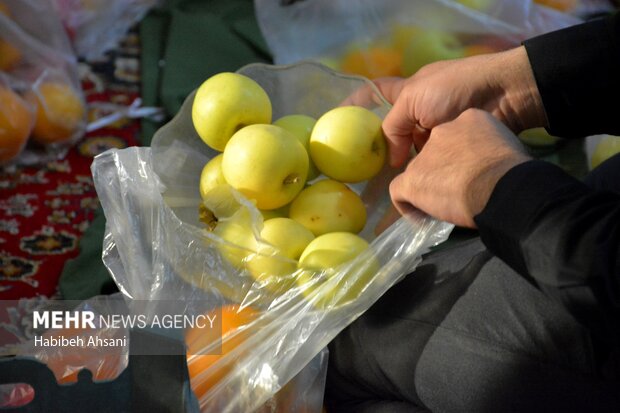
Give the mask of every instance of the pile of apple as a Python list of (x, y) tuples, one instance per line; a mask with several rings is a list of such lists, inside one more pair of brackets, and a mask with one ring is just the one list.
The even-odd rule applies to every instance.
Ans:
[[(368, 243), (357, 234), (366, 226), (367, 213), (363, 200), (346, 184), (363, 182), (377, 175), (384, 166), (386, 155), (386, 144), (381, 127), (382, 119), (367, 108), (356, 106), (342, 106), (331, 109), (317, 119), (297, 112), (272, 121), (272, 106), (269, 96), (257, 82), (241, 74), (225, 72), (217, 74), (206, 80), (197, 90), (192, 107), (192, 120), (197, 133), (208, 146), (220, 153), (207, 162), (200, 177), (201, 219), (222, 241), (218, 247), (223, 257), (235, 267), (248, 272), (263, 291), (272, 294), (284, 293), (296, 285), (319, 306), (324, 308), (351, 301), (378, 268), (375, 258), (367, 260), (358, 268), (348, 268), (357, 274), (355, 282), (347, 284), (347, 288), (327, 292), (319, 286), (334, 276), (342, 277), (342, 267), (368, 249)], [(255, 205), (264, 220), (261, 230), (254, 230), (251, 208), (242, 207), (244, 200)]]

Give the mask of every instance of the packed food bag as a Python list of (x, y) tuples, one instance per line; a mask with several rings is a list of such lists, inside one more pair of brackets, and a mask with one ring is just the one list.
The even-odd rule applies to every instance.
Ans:
[(286, 64), (306, 59), (317, 60), (335, 69), (372, 78), (387, 76), (410, 76), (426, 64), (439, 60), (451, 59), (503, 50), (517, 45), (526, 38), (578, 23), (581, 19), (558, 9), (573, 9), (577, 3), (545, 2), (557, 8), (546, 7), (530, 0), (394, 0), (379, 2), (368, 0), (358, 1), (353, 4), (345, 0), (307, 0), (295, 2), (285, 2), (274, 0), (255, 0), (258, 23), (277, 64)]
[[(104, 261), (124, 296), (160, 304), (165, 300), (182, 300), (188, 304), (197, 300), (206, 304), (202, 311), (219, 311), (223, 319), (221, 355), (214, 360), (208, 350), (221, 344), (187, 335), (190, 373), (194, 390), (202, 411), (235, 412), (254, 411), (282, 388), (339, 333), (420, 262), (422, 253), (447, 238), (452, 226), (419, 213), (394, 221), (387, 185), (396, 172), (385, 165), (373, 178), (346, 184), (327, 179), (322, 174), (306, 182), (309, 165), (305, 157), (301, 183), (293, 173), (281, 181), (288, 185), (302, 185), (298, 190), (317, 191), (328, 196), (318, 209), (307, 206), (298, 210), (314, 210), (318, 218), (344, 199), (352, 199), (348, 210), (337, 210), (335, 221), (359, 210), (360, 202), (366, 215), (361, 227), (357, 219), (345, 220), (359, 234), (343, 231), (314, 236), (297, 260), (282, 252), (303, 238), (301, 229), (282, 250), (274, 246), (278, 243), (264, 232), (270, 222), (290, 222), (283, 215), (293, 216), (294, 203), (302, 198), (300, 191), (286, 213), (274, 203), (267, 206), (259, 193), (249, 199), (247, 191), (223, 184), (201, 196), (202, 173), (220, 154), (199, 137), (218, 116), (202, 117), (208, 123), (197, 129), (192, 119), (195, 101), (202, 99), (203, 87), (189, 96), (175, 118), (156, 133), (151, 147), (108, 151), (95, 158), (92, 168), (95, 183), (107, 221), (107, 233), (104, 245)], [(237, 79), (240, 74), (244, 84), (253, 84), (252, 88), (215, 85), (214, 91), (239, 91), (242, 101), (269, 98), (270, 115), (251, 113), (278, 123), (285, 116), (295, 114), (315, 118), (318, 126), (326, 114), (342, 107), (349, 113), (363, 112), (363, 119), (382, 119), (390, 107), (370, 81), (343, 75), (315, 63), (287, 66), (249, 65), (234, 74), (223, 74), (218, 79)], [(222, 164), (224, 169), (234, 141), (250, 132), (258, 137), (264, 132), (283, 134), (282, 142), (296, 140), (281, 126), (243, 123), (231, 129), (234, 134), (224, 150)], [(281, 153), (283, 165), (290, 154), (299, 152), (299, 142)], [(249, 112), (238, 108), (223, 117)], [(264, 169), (256, 162), (256, 176)], [(332, 242), (316, 243), (327, 236)], [(265, 95), (248, 91), (262, 89)], [(271, 185), (264, 185), (264, 193), (269, 192)], [(350, 123), (352, 131), (360, 125)], [(354, 173), (366, 173), (356, 167)], [(216, 132), (226, 125), (217, 125)]]
[[(29, 143), (19, 155), (7, 160), (2, 159), (2, 164), (13, 163), (32, 164), (58, 158), (64, 156), (68, 147), (83, 136), (86, 124), (86, 114), (85, 103), (77, 72), (77, 62), (66, 33), (50, 0), (36, 1), (2, 0), (0, 4), (0, 70), (3, 86), (8, 87), (25, 99), (34, 113), (29, 139)], [(0, 141), (0, 148), (9, 152), (12, 140)], [(26, 122), (22, 122), (21, 129), (26, 129)]]

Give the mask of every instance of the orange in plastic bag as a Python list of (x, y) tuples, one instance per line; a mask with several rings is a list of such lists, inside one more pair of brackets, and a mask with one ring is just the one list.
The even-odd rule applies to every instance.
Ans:
[(16, 93), (4, 86), (0, 85), (0, 164), (5, 163), (15, 158), (19, 154), (26, 143), (30, 134), (33, 122), (33, 114), (25, 101)]
[(222, 336), (221, 354), (198, 354), (213, 343), (208, 342), (209, 337), (204, 334), (204, 329), (197, 328), (189, 330), (186, 335), (186, 342), (188, 346), (188, 367), (191, 386), (196, 396), (199, 400), (233, 368), (232, 363), (227, 363), (211, 373), (208, 377), (198, 379), (198, 375), (212, 366), (220, 359), (231, 351), (247, 338), (247, 331), (237, 331), (242, 327), (249, 324), (258, 318), (259, 313), (252, 308), (246, 307), (240, 309), (238, 305), (228, 305), (221, 308), (221, 320)]
[(345, 55), (340, 66), (344, 72), (360, 75), (370, 79), (388, 76), (401, 76), (402, 54), (392, 48), (375, 46), (365, 50), (354, 50)]
[(0, 71), (9, 71), (13, 69), (21, 60), (22, 56), (21, 52), (11, 44), (4, 40), (0, 39)]
[(533, 0), (537, 3), (563, 12), (568, 12), (576, 8), (578, 4), (578, 0)]
[(36, 106), (36, 119), (32, 135), (33, 140), (41, 144), (50, 144), (63, 142), (71, 138), (83, 121), (85, 110), (83, 103), (77, 93), (68, 85), (63, 83), (51, 81), (46, 81), (37, 86), (35, 91), (28, 92), (27, 99)]
[[(9, 43), (1, 38), (0, 39), (0, 71), (9, 71), (17, 65), (21, 59), (22, 55), (20, 51)], [(0, 1), (0, 14), (3, 14), (11, 18), (10, 10), (6, 4)]]

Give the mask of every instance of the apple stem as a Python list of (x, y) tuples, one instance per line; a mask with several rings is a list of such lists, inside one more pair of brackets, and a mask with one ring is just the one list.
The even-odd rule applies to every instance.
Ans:
[(295, 184), (299, 182), (299, 175), (295, 174), (291, 174), (286, 177), (283, 182), (284, 185)]

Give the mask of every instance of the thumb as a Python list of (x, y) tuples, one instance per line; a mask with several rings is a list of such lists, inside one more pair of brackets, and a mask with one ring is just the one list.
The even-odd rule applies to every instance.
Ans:
[(390, 157), (390, 164), (393, 168), (402, 166), (409, 156), (409, 152), (413, 143), (413, 135), (417, 121), (413, 116), (413, 111), (410, 110), (407, 97), (401, 94), (383, 121), (383, 129), (388, 145)]

